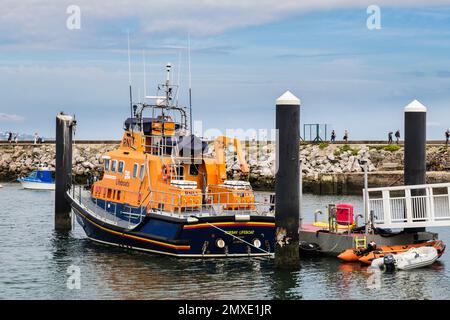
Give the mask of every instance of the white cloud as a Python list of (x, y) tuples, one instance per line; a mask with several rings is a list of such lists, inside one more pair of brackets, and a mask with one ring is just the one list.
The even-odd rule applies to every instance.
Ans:
[[(95, 37), (109, 35), (120, 32), (124, 32), (123, 28), (132, 27), (134, 36), (147, 37), (156, 34), (180, 34), (184, 35), (189, 31), (194, 35), (202, 36), (219, 34), (231, 29), (249, 26), (256, 26), (275, 21), (304, 12), (318, 10), (326, 10), (342, 8), (361, 8), (361, 14), (365, 15), (367, 6), (373, 4), (373, 0), (264, 0), (155, 0), (116, 0), (102, 1), (82, 0), (20, 0), (3, 0), (0, 15), (0, 41), (7, 45), (16, 43), (32, 45), (54, 46), (58, 47), (81, 37), (86, 37), (93, 41)], [(449, 0), (400, 0), (393, 2), (389, 0), (377, 0), (375, 4), (382, 6), (427, 6), (448, 4)], [(81, 30), (70, 31), (66, 29), (67, 5), (77, 4), (81, 9)]]
[(15, 114), (12, 114), (0, 113), (0, 121), (5, 122), (16, 122), (23, 121), (24, 119), (23, 117)]

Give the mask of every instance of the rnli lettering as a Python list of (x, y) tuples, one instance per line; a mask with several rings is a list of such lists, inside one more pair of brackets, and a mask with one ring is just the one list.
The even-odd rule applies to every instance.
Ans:
[(130, 183), (126, 181), (118, 180), (116, 181), (116, 185), (125, 187), (129, 187), (130, 185)]
[(255, 231), (253, 230), (231, 230), (226, 232), (229, 234), (236, 235), (253, 235)]
[(133, 142), (131, 138), (124, 138), (123, 141), (123, 146), (126, 147), (131, 147), (133, 146)]

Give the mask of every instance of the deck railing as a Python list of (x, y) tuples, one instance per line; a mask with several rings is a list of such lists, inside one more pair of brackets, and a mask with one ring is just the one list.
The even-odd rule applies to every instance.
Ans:
[(116, 225), (126, 225), (129, 229), (140, 223), (146, 215), (146, 207), (132, 207), (128, 205), (123, 205), (120, 211), (117, 202), (103, 200), (103, 201), (90, 197), (90, 191), (85, 189), (81, 184), (77, 186), (72, 186), (68, 191), (74, 201), (87, 210), (96, 218), (101, 221)]
[(272, 195), (268, 193), (263, 195), (249, 196), (242, 196), (239, 194), (248, 194), (252, 190), (238, 190), (234, 192), (215, 192), (197, 193), (189, 195), (171, 192), (159, 191), (153, 191), (149, 192), (147, 207), (155, 211), (163, 211), (175, 214), (184, 214), (192, 212), (198, 215), (215, 214), (213, 215), (224, 214), (249, 214), (270, 215), (275, 213), (275, 205)]
[(369, 212), (371, 212), (373, 222), (376, 227), (391, 228), (408, 228), (437, 227), (450, 226), (450, 183), (444, 184), (435, 184), (380, 188), (374, 188), (368, 189), (368, 200)]
[(82, 186), (72, 186), (68, 192), (74, 200), (95, 215), (95, 217), (103, 221), (107, 221), (111, 223), (111, 218), (115, 224), (124, 222), (124, 216), (127, 217), (130, 226), (135, 225), (142, 221), (146, 214), (156, 213), (174, 216), (198, 216), (225, 215), (225, 214), (242, 216), (254, 214), (272, 216), (275, 212), (274, 194), (255, 195), (258, 201), (253, 197), (247, 198), (239, 196), (239, 193), (249, 192), (251, 190), (240, 190), (233, 192), (195, 193), (188, 195), (173, 192), (157, 191), (153, 190), (146, 194), (142, 194), (142, 206), (138, 207), (124, 206), (127, 211), (119, 211), (116, 202), (105, 200), (101, 201), (91, 198), (89, 190), (85, 190)]

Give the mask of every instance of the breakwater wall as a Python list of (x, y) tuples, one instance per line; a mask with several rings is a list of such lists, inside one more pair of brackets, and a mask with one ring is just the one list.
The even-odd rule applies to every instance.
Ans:
[[(300, 155), (302, 163), (302, 171), (304, 191), (319, 194), (360, 194), (363, 184), (363, 171), (359, 160), (367, 160), (369, 171), (369, 186), (374, 187), (403, 185), (403, 146), (381, 144), (376, 142), (362, 144), (302, 144)], [(35, 145), (27, 143), (12, 144), (0, 143), (0, 182), (14, 181), (17, 177), (26, 175), (32, 170), (41, 167), (55, 168), (55, 146), (51, 143)], [(276, 152), (274, 143), (265, 144), (245, 142), (246, 157), (251, 170), (249, 179), (255, 189), (264, 190), (272, 190), (274, 186)], [(73, 170), (75, 181), (81, 183), (85, 182), (89, 174), (102, 175), (102, 161), (101, 156), (106, 152), (117, 148), (119, 142), (111, 141), (103, 142), (89, 141), (87, 142), (76, 142), (73, 149)], [(428, 183), (450, 182), (450, 148), (438, 143), (432, 143), (427, 146), (427, 157)], [(232, 152), (228, 151), (226, 157), (229, 178), (239, 177), (239, 162)]]

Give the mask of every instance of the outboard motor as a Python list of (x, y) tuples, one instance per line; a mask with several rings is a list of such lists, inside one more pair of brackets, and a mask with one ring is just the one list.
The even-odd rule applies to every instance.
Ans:
[(389, 272), (395, 271), (395, 260), (393, 255), (391, 254), (387, 254), (389, 255), (385, 255), (383, 259), (383, 263), (385, 267), (385, 270)]

